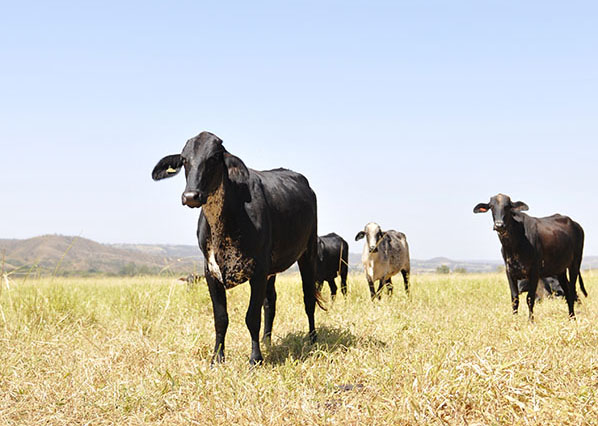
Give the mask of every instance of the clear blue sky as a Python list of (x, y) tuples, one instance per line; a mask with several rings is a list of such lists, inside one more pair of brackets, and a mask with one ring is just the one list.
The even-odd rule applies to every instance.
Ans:
[(414, 258), (499, 259), (499, 244), (488, 215), (473, 215), (472, 206), (501, 191), (530, 204), (530, 215), (569, 214), (586, 229), (586, 254), (598, 254), (598, 3), (591, 1), (479, 1), (369, 2), (326, 1), (242, 2), (34, 2), (5, 3), (0, 16), (0, 238), (25, 238), (46, 233), (80, 235), (103, 242), (194, 243), (198, 211), (181, 207), (182, 176), (156, 183), (149, 178), (152, 167), (163, 155), (180, 152), (185, 140), (206, 129), (223, 138), (226, 148), (257, 170), (283, 166), (306, 174), (318, 196), (320, 235), (334, 230), (350, 241), (352, 252), (362, 250), (352, 239), (368, 220), (406, 232)]

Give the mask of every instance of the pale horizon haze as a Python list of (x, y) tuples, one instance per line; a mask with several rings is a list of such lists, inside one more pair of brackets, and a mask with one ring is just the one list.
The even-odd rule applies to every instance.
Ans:
[(529, 204), (531, 216), (569, 215), (586, 229), (585, 255), (598, 255), (598, 164), (598, 3), (587, 1), (342, 2), (338, 1), (268, 2), (30, 2), (5, 3), (0, 20), (0, 166), (0, 238), (27, 238), (43, 234), (78, 235), (104, 243), (196, 244), (197, 210), (181, 206), (184, 174), (157, 183), (149, 173), (161, 157), (180, 152), (186, 140), (206, 129), (223, 139), (225, 148), (254, 169), (289, 168), (305, 175), (318, 196), (319, 235), (335, 231), (349, 242), (351, 252), (361, 252), (362, 243), (353, 239), (368, 221), (406, 233), (413, 258), (500, 259), (500, 245), (489, 214), (473, 215), (473, 206), (500, 192)]

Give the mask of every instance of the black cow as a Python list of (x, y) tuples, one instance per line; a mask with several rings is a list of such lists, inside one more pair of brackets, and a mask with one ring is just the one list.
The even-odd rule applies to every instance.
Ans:
[[(582, 227), (567, 216), (557, 214), (543, 218), (532, 217), (522, 212), (528, 210), (528, 206), (520, 201), (513, 203), (508, 195), (498, 194), (490, 199), (490, 203), (480, 203), (474, 207), (474, 213), (482, 213), (492, 210), (494, 225), (502, 245), (502, 253), (510, 286), (513, 314), (517, 313), (519, 302), (518, 280), (527, 279), (529, 283), (527, 302), (529, 309), (529, 318), (533, 321), (533, 310), (537, 285), (540, 278), (556, 275), (565, 293), (570, 317), (574, 318), (574, 304), (576, 297), (576, 282), (579, 275), (580, 287), (587, 297), (580, 272), (584, 240), (584, 233)], [(567, 280), (566, 271), (570, 276)]]
[(187, 283), (187, 288), (190, 289), (197, 287), (197, 285), (201, 283), (205, 278), (204, 276), (192, 273), (189, 273), (187, 276), (178, 278), (179, 281), (182, 281)]
[(312, 343), (316, 338), (314, 312), (316, 302), (322, 307), (315, 285), (317, 250), (317, 206), (315, 194), (304, 176), (286, 169), (259, 171), (248, 169), (241, 159), (227, 152), (219, 138), (208, 132), (203, 132), (187, 141), (181, 154), (170, 155), (161, 159), (152, 172), (153, 179), (158, 180), (176, 175), (184, 166), (186, 178), (186, 187), (182, 195), (182, 204), (194, 208), (203, 207), (199, 218), (197, 234), (200, 248), (205, 258), (205, 274), (212, 302), (215, 324), (215, 344), (212, 362), (224, 362), (224, 345), (228, 322), (226, 290), (249, 280), (251, 288), (250, 302), (246, 315), (246, 323), (252, 339), (251, 365), (263, 361), (259, 341), (262, 304), (266, 306), (264, 338), (270, 338), (275, 311), (276, 294), (273, 275), (285, 270), (298, 261), (303, 284), (304, 302), (309, 324), (309, 333)]
[(347, 293), (348, 254), (348, 243), (341, 237), (335, 233), (331, 233), (318, 238), (318, 259), (316, 271), (316, 284), (319, 291), (326, 280), (330, 287), (332, 299), (336, 298), (337, 288), (335, 278), (340, 275), (341, 279), (341, 291), (345, 297)]

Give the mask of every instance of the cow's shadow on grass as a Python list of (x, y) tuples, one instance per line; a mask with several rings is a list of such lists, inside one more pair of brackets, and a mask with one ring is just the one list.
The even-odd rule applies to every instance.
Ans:
[(279, 340), (274, 340), (271, 346), (266, 346), (265, 357), (265, 362), (273, 364), (283, 364), (288, 358), (303, 361), (311, 357), (327, 353), (339, 352), (346, 352), (350, 347), (363, 346), (368, 346), (385, 347), (387, 343), (370, 337), (362, 338), (356, 336), (346, 329), (322, 326), (317, 328), (317, 341), (313, 345), (310, 341), (308, 333), (304, 332), (296, 332), (290, 333)]

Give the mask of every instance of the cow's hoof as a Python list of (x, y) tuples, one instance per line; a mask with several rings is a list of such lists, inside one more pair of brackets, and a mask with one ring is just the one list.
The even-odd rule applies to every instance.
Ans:
[(217, 365), (222, 364), (225, 362), (225, 358), (223, 353), (216, 353), (218, 354), (214, 354), (211, 360), (210, 366), (213, 367), (214, 367)]
[(262, 356), (261, 355), (258, 357), (251, 357), (249, 363), (250, 361), (250, 366), (253, 367), (257, 366), (262, 365), (264, 361)]

